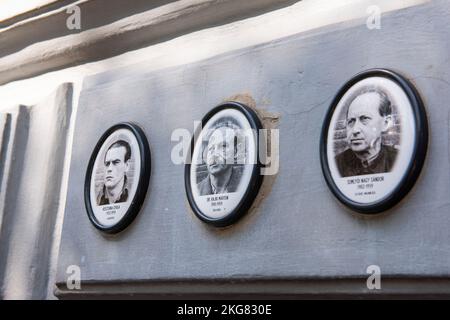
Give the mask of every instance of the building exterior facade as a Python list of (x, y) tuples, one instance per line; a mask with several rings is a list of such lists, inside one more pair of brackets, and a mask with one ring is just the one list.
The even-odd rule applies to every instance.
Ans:
[[(235, 297), (448, 297), (450, 293), (450, 202), (449, 198), (450, 134), (449, 83), (450, 39), (449, 34), (450, 8), (448, 0), (347, 0), (337, 1), (315, 0), (183, 0), (175, 1), (111, 0), (53, 1), (28, 2), (29, 7), (8, 6), (9, 1), (0, 4), (0, 299), (53, 299), (123, 297), (191, 297), (212, 298)], [(338, 89), (357, 74), (375, 68), (391, 70), (409, 81), (422, 101), (428, 126), (423, 168), (408, 193), (393, 206), (376, 214), (362, 214), (340, 203), (329, 189), (321, 167), (322, 126)], [(218, 228), (199, 220), (186, 197), (184, 162), (173, 160), (186, 132), (193, 134), (197, 124), (212, 108), (227, 101), (237, 101), (256, 110), (264, 128), (276, 130), (269, 148), (278, 155), (276, 169), (266, 176), (246, 215), (230, 226)], [(151, 171), (148, 188), (135, 220), (121, 232), (111, 235), (96, 229), (87, 215), (85, 202), (86, 174), (93, 150), (105, 130), (121, 122), (135, 123), (142, 129), (150, 149)]]

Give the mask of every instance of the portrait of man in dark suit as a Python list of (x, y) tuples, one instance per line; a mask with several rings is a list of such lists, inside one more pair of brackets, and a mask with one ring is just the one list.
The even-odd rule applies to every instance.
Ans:
[(105, 155), (104, 162), (104, 182), (101, 190), (97, 197), (97, 204), (102, 205), (125, 202), (128, 200), (127, 175), (129, 167), (129, 161), (131, 157), (131, 148), (128, 142), (120, 140), (112, 144), (108, 149)]
[(382, 134), (388, 131), (392, 124), (392, 103), (387, 94), (381, 89), (377, 87), (367, 87), (357, 91), (348, 99), (347, 104), (348, 105), (345, 122), (346, 126), (346, 139), (348, 148), (335, 157), (336, 165), (341, 176), (344, 177), (373, 174), (390, 172), (394, 165), (397, 157), (398, 151), (395, 147), (383, 144)]
[(234, 166), (236, 162), (238, 150), (238, 141), (237, 128), (230, 123), (225, 121), (216, 125), (209, 136), (205, 152), (207, 173), (206, 177), (197, 184), (197, 187), (200, 195), (205, 195), (229, 193), (236, 192), (240, 179), (240, 173)]

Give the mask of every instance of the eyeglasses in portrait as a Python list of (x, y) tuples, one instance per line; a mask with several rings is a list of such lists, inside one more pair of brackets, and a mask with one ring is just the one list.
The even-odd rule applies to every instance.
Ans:
[(241, 104), (231, 102), (214, 109), (206, 115), (202, 122), (202, 128), (193, 144), (192, 157), (192, 164), (187, 165), (185, 173), (186, 189), (189, 201), (194, 211), (201, 220), (216, 226), (223, 226), (231, 224), (244, 214), (254, 199), (262, 181), (258, 170), (259, 166), (258, 157), (258, 131), (262, 126), (255, 112), (250, 108)]

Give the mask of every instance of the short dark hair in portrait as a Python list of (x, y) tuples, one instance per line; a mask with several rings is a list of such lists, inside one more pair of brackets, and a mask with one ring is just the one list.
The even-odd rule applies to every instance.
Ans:
[(200, 195), (204, 195), (228, 193), (236, 192), (243, 172), (244, 166), (238, 163), (239, 158), (246, 155), (242, 155), (239, 147), (242, 142), (242, 138), (239, 132), (241, 128), (235, 119), (231, 117), (223, 117), (212, 124), (204, 137), (206, 144), (203, 148), (201, 153), (202, 161), (196, 168), (197, 186)]
[[(335, 141), (340, 145), (340, 150), (335, 157), (336, 165), (340, 175), (344, 177), (391, 172), (397, 158), (400, 134), (400, 128), (398, 115), (393, 113), (395, 106), (387, 91), (377, 86), (364, 86), (351, 94), (344, 103), (342, 110), (342, 115), (336, 125), (335, 132)], [(335, 143), (335, 150), (339, 148)]]
[(104, 178), (103, 185), (100, 192), (97, 197), (97, 204), (102, 205), (126, 202), (128, 199), (129, 194), (127, 173), (129, 169), (129, 161), (131, 157), (131, 148), (129, 143), (123, 140), (119, 140), (110, 145), (104, 156)]
[[(123, 140), (119, 140), (115, 142), (108, 148), (107, 152), (108, 151), (113, 148), (123, 147), (126, 149), (124, 161), (125, 160), (126, 163), (131, 157), (131, 148), (128, 142), (127, 142)], [(106, 158), (106, 153), (105, 156)]]

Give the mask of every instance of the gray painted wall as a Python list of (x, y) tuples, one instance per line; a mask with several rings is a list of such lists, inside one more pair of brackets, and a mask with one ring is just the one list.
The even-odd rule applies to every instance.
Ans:
[[(450, 49), (448, 24), (450, 13), (447, 0), (434, 2), (384, 15), (381, 30), (367, 30), (364, 20), (344, 23), (213, 58), (199, 63), (151, 73), (146, 72), (146, 64), (102, 74), (86, 80), (80, 99), (74, 136), (68, 191), (56, 281), (60, 298), (76, 294), (65, 287), (67, 266), (81, 266), (82, 289), (78, 294), (122, 294), (159, 292), (224, 294), (234, 282), (241, 292), (280, 293), (281, 287), (272, 283), (286, 281), (282, 292), (296, 294), (301, 286), (305, 294), (318, 292), (321, 279), (343, 279), (322, 288), (323, 293), (340, 293), (341, 285), (353, 283), (351, 279), (365, 279), (349, 287), (346, 293), (365, 293), (366, 266), (380, 265), (383, 276), (393, 279), (412, 279), (404, 293), (419, 292), (412, 284), (421, 279), (429, 280), (428, 293), (448, 293), (450, 269), (449, 162), (449, 125), (450, 73), (447, 67)], [(337, 202), (327, 187), (320, 169), (319, 141), (322, 122), (331, 100), (341, 85), (358, 72), (375, 67), (397, 70), (415, 84), (425, 102), (430, 128), (429, 152), (422, 175), (408, 196), (389, 212), (369, 218), (352, 213)], [(193, 120), (200, 120), (205, 113), (228, 97), (248, 93), (256, 102), (257, 107), (280, 116), (280, 170), (270, 193), (253, 212), (233, 227), (221, 231), (204, 225), (190, 213), (184, 191), (184, 167), (170, 162), (171, 149), (175, 144), (170, 139), (172, 131), (177, 128), (193, 129)], [(136, 221), (120, 235), (105, 237), (90, 224), (84, 208), (83, 187), (88, 160), (98, 139), (107, 128), (121, 121), (137, 122), (146, 133), (152, 152), (152, 175), (146, 201)], [(254, 281), (254, 286), (239, 286), (242, 280)], [(393, 283), (393, 293), (399, 293), (398, 284)], [(208, 286), (199, 288), (207, 280)]]

